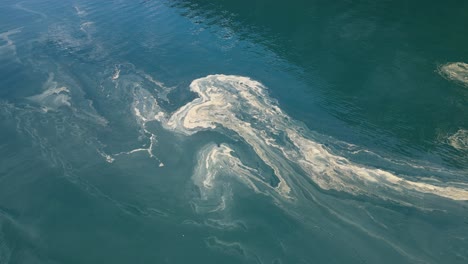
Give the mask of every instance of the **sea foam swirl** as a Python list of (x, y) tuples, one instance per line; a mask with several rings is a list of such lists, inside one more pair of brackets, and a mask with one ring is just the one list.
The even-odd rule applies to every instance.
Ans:
[[(406, 178), (378, 168), (372, 168), (357, 164), (341, 156), (335, 154), (329, 149), (313, 139), (312, 132), (303, 125), (289, 117), (268, 94), (264, 85), (247, 77), (224, 75), (211, 75), (193, 81), (190, 86), (191, 91), (195, 92), (199, 97), (180, 108), (167, 119), (160, 119), (166, 128), (188, 135), (205, 130), (215, 130), (225, 133), (235, 133), (247, 143), (262, 161), (272, 169), (279, 182), (278, 186), (273, 186), (279, 195), (286, 197), (293, 197), (295, 191), (292, 186), (299, 175), (305, 175), (322, 189), (342, 191), (358, 195), (365, 195), (393, 199), (395, 193), (407, 195), (422, 193), (435, 195), (455, 200), (468, 200), (468, 191), (466, 184), (450, 185), (440, 182), (435, 182), (428, 183), (421, 180), (413, 181)], [(218, 166), (222, 166), (227, 169), (235, 164), (246, 174), (253, 170), (241, 164), (240, 160), (229, 158), (231, 151), (225, 146), (218, 149), (214, 148), (201, 156), (207, 166), (214, 167), (213, 163), (218, 160)], [(205, 179), (199, 183), (205, 187), (209, 187), (214, 176), (208, 171)]]

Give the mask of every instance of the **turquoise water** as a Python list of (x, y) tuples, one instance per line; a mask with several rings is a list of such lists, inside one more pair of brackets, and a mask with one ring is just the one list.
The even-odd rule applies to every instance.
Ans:
[(209, 0), (100, 1), (2, 0), (0, 10), (0, 263), (387, 263), (468, 263), (468, 36), (466, 32), (468, 4), (465, 0), (439, 3), (392, 1), (277, 1)]

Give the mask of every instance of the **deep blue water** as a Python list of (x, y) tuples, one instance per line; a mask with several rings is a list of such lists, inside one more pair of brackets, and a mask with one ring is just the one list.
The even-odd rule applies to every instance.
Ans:
[(2, 0), (0, 10), (0, 263), (443, 263), (468, 263), (468, 52), (468, 1), (429, 2), (423, 1), (276, 1), (254, 0), (100, 1)]

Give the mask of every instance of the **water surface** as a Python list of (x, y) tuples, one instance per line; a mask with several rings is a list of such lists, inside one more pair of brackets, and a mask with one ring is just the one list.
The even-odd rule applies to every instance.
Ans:
[(443, 5), (418, 1), (338, 1), (213, 1), (202, 0), (106, 1), (19, 1), (3, 0), (0, 9), (0, 263), (454, 263), (465, 263), (468, 259), (468, 37), (466, 30), (468, 4), (463, 1), (446, 1)]

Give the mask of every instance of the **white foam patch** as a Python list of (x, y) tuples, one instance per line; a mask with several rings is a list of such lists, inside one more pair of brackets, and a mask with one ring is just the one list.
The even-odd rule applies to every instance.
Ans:
[(120, 76), (120, 70), (116, 65), (114, 72), (113, 77), (112, 75), (112, 80), (117, 80)]
[(263, 85), (246, 77), (219, 75), (213, 75), (193, 81), (190, 87), (192, 91), (197, 93), (200, 97), (182, 107), (171, 116), (167, 123), (167, 127), (186, 134), (192, 134), (198, 131), (219, 128), (226, 128), (237, 133), (251, 146), (256, 153), (266, 164), (272, 168), (280, 182), (277, 190), (287, 197), (291, 187), (286, 183), (285, 174), (291, 174), (291, 168), (279, 154), (278, 150), (273, 148), (274, 138), (282, 129), (275, 126), (285, 127), (284, 120), (287, 118), (265, 92)]
[(231, 255), (231, 256), (240, 258), (239, 262), (246, 263), (264, 263), (260, 259), (256, 252), (252, 249), (240, 242), (222, 240), (215, 236), (210, 236), (205, 239), (206, 246), (211, 249), (221, 252), (221, 253)]
[[(133, 99), (131, 106), (131, 111), (139, 126), (141, 134), (138, 140), (148, 139), (150, 143), (128, 151), (123, 151), (110, 156), (114, 158), (123, 155), (132, 155), (138, 153), (145, 153), (151, 158), (155, 159), (159, 162), (158, 167), (164, 167), (165, 165), (153, 152), (158, 141), (155, 133), (147, 129), (148, 122), (158, 121), (162, 123), (166, 123), (167, 115), (163, 109), (159, 106), (159, 101), (167, 101), (166, 95), (174, 88), (165, 86), (162, 82), (156, 80), (148, 74), (140, 70), (136, 69), (134, 65), (130, 63), (116, 63), (110, 70), (106, 72), (113, 83), (116, 90), (130, 91)], [(115, 99), (120, 101), (122, 97), (118, 96)], [(108, 91), (113, 93), (115, 91)]]
[(157, 158), (153, 153), (153, 149), (157, 143), (157, 138), (155, 134), (146, 129), (146, 125), (148, 122), (155, 121), (164, 121), (166, 117), (164, 116), (167, 115), (163, 112), (154, 96), (146, 90), (142, 88), (138, 83), (133, 90), (134, 101), (132, 105), (133, 112), (143, 132), (143, 134), (149, 136), (149, 145), (147, 148), (143, 147), (115, 154), (114, 156), (129, 155), (140, 152), (147, 153), (150, 158), (156, 159), (159, 163), (158, 167), (164, 167), (164, 163)]
[(86, 35), (87, 33), (89, 38), (89, 36), (90, 30), (94, 24), (94, 22), (88, 21), (81, 23), (80, 26), (80, 30), (86, 33)]
[(43, 13), (27, 8), (23, 6), (23, 3), (18, 3), (14, 5), (15, 8), (26, 12), (29, 13), (36, 15), (40, 17), (40, 20), (47, 18), (47, 16)]
[(439, 68), (440, 73), (446, 78), (457, 82), (463, 85), (468, 87), (468, 64), (463, 62), (456, 62), (454, 63), (450, 63), (443, 65)]
[(84, 9), (83, 11), (79, 6), (74, 6), (74, 8), (76, 12), (76, 13), (79, 17), (83, 17), (87, 15), (87, 13)]
[[(319, 143), (312, 140), (311, 131), (294, 121), (279, 108), (276, 102), (269, 97), (264, 86), (260, 83), (245, 77), (221, 75), (212, 75), (192, 81), (190, 89), (200, 97), (179, 108), (167, 121), (159, 119), (166, 128), (188, 135), (205, 130), (232, 131), (239, 135), (274, 172), (280, 182), (276, 188), (277, 192), (287, 198), (291, 192), (291, 184), (298, 173), (291, 167), (298, 166), (321, 188), (348, 192), (354, 194), (365, 194), (377, 197), (392, 198), (383, 196), (389, 189), (396, 195), (410, 195), (411, 192), (432, 194), (443, 197), (456, 200), (468, 200), (468, 188), (457, 187), (440, 182), (436, 185), (417, 181), (411, 181), (387, 171), (367, 167), (354, 163), (343, 157), (336, 155)], [(240, 175), (252, 171), (238, 164), (241, 162), (230, 156), (231, 150), (225, 146), (218, 148), (210, 148), (202, 158), (195, 175), (202, 175), (204, 179), (197, 179), (197, 185), (209, 190), (217, 174), (213, 172), (213, 168), (228, 170), (237, 168)], [(150, 111), (150, 116), (154, 116), (155, 111)], [(243, 176), (248, 179), (252, 177)]]
[(40, 94), (28, 97), (26, 98), (37, 103), (41, 105), (43, 110), (46, 112), (52, 110), (56, 110), (60, 107), (66, 106), (67, 107), (71, 107), (71, 98), (70, 91), (67, 87), (63, 86), (59, 86), (57, 82), (53, 80), (55, 75), (51, 74), (48, 79), (44, 86), (45, 90)]
[(133, 95), (134, 96), (133, 109), (135, 115), (140, 124), (144, 125), (146, 123), (152, 121), (162, 121), (166, 119), (166, 115), (159, 105), (158, 102), (154, 96), (146, 90), (142, 88), (138, 85), (134, 90)]
[(69, 79), (68, 76), (59, 73), (56, 81), (54, 74), (50, 72), (48, 80), (43, 84), (43, 91), (39, 94), (27, 97), (26, 99), (37, 104), (42, 112), (46, 113), (50, 111), (58, 112), (64, 109), (70, 109), (73, 114), (76, 118), (102, 126), (107, 126), (108, 121), (97, 112), (93, 105), (93, 101), (89, 99), (85, 99), (85, 94), (76, 83)]
[(175, 87), (170, 87), (166, 86), (163, 82), (156, 80), (151, 76), (149, 74), (143, 73), (142, 73), (144, 78), (150, 82), (150, 83), (154, 84), (156, 88), (156, 89), (154, 90), (158, 92), (158, 96), (163, 100), (168, 101), (167, 95), (173, 90), (174, 90)]
[(161, 81), (156, 80), (151, 76), (147, 74), (143, 74), (144, 78), (146, 79), (157, 86), (158, 86), (167, 90), (169, 90), (172, 88), (168, 87), (167, 87), (163, 84), (165, 83), (159, 82)]
[(454, 148), (460, 150), (468, 150), (468, 130), (462, 129), (461, 129), (456, 132), (456, 133), (449, 137), (448, 138), (448, 143)]
[(0, 48), (0, 55), (6, 56), (4, 55), (10, 54), (16, 57), (16, 46), (14, 42), (10, 37), (12, 35), (17, 34), (21, 32), (22, 28), (18, 28), (16, 29), (11, 30), (1, 33), (0, 34), (0, 39), (6, 44), (1, 45)]
[(229, 242), (218, 239), (217, 237), (212, 236), (207, 238), (206, 238), (205, 242), (208, 247), (222, 252), (226, 254), (244, 257), (248, 256), (247, 255), (247, 253), (244, 247), (241, 243), (237, 242)]
[(193, 177), (194, 183), (199, 187), (202, 192), (202, 197), (204, 197), (214, 188), (216, 184), (215, 180), (222, 175), (231, 175), (243, 182), (257, 192), (260, 192), (253, 181), (258, 181), (259, 177), (257, 177), (258, 173), (256, 170), (246, 166), (241, 162), (239, 158), (232, 156), (233, 151), (228, 145), (222, 144), (218, 146), (214, 144), (210, 144), (202, 149), (199, 153), (198, 158), (198, 162)]
[(99, 149), (96, 149), (96, 151), (107, 161), (105, 162), (112, 163), (116, 160), (111, 156), (112, 155), (107, 154), (103, 151)]
[[(155, 134), (151, 134), (150, 139), (150, 143), (148, 147), (146, 148), (139, 148), (124, 152), (121, 152), (114, 155), (115, 156), (126, 155), (130, 155), (136, 153), (142, 152), (147, 153), (150, 158), (154, 158), (158, 160), (159, 161), (153, 153), (153, 149), (156, 143), (157, 143), (157, 139)], [(163, 167), (165, 165), (161, 162), (160, 161), (159, 167)]]
[(370, 191), (369, 185), (373, 185), (378, 188), (387, 188), (392, 189), (400, 193), (410, 190), (422, 193), (428, 193), (455, 200), (468, 200), (468, 190), (450, 186), (438, 186), (422, 182), (411, 181), (381, 169), (367, 168), (351, 162), (345, 158), (332, 154), (321, 145), (309, 139), (303, 137), (293, 130), (287, 130), (288, 137), (289, 137), (299, 151), (300, 152), (288, 152), (287, 157), (296, 161), (321, 188), (326, 189), (333, 189), (341, 191), (348, 191), (359, 194), (369, 194), (379, 196), (381, 193)]

